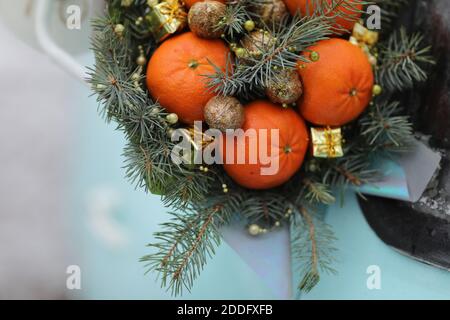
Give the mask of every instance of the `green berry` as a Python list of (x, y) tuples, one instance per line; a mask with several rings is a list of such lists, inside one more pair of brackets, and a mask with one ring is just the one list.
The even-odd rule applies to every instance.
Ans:
[(169, 124), (174, 124), (178, 123), (179, 119), (178, 115), (174, 113), (172, 113), (168, 115), (167, 114), (166, 119)]
[(261, 227), (255, 224), (253, 224), (248, 227), (248, 231), (251, 236), (255, 236), (259, 235), (262, 231)]
[(246, 50), (243, 48), (236, 48), (235, 51), (236, 56), (240, 58), (242, 58), (246, 56)]
[(319, 60), (320, 58), (320, 56), (318, 52), (314, 51), (312, 51), (310, 55), (310, 57), (311, 61), (315, 62)]
[(125, 29), (124, 25), (120, 24), (116, 24), (114, 30), (114, 32), (118, 35), (122, 35), (125, 30)]
[(244, 24), (244, 29), (245, 27), (246, 31), (250, 32), (254, 30), (255, 28), (255, 22), (251, 20), (247, 20)]
[(377, 84), (376, 83), (373, 87), (373, 95), (376, 96), (380, 95), (382, 92), (383, 91), (381, 86)]

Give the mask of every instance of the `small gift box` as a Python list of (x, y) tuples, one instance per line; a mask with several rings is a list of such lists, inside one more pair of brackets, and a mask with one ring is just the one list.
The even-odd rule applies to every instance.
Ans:
[(353, 44), (358, 46), (365, 52), (368, 57), (371, 64), (376, 66), (377, 62), (377, 57), (372, 54), (372, 50), (378, 41), (379, 37), (379, 33), (375, 31), (371, 31), (359, 23), (355, 23), (352, 34), (349, 41)]
[(166, 0), (161, 2), (157, 0), (153, 1), (149, 1), (150, 11), (146, 18), (149, 23), (151, 32), (157, 42), (161, 42), (171, 35), (183, 29), (186, 25), (187, 17), (187, 13), (182, 1), (178, 0)]
[(369, 46), (369, 47), (373, 47), (378, 41), (379, 33), (375, 31), (372, 31), (368, 29), (359, 23), (355, 23), (355, 25), (353, 31), (352, 36), (356, 41), (360, 43), (362, 42)]
[(186, 148), (183, 150), (182, 161), (189, 164), (195, 164), (199, 154), (201, 155), (202, 150), (215, 141), (213, 137), (207, 134), (200, 129), (194, 126), (191, 127), (178, 129), (178, 137), (176, 137), (189, 144), (182, 147)]
[(341, 128), (332, 128), (329, 127), (325, 128), (311, 128), (311, 132), (313, 151), (313, 156), (320, 158), (336, 158), (344, 156), (342, 145), (342, 137)]

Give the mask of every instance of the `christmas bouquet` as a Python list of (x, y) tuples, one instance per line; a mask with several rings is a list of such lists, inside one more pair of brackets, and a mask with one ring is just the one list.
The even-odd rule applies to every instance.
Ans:
[(384, 157), (392, 157), (409, 149), (413, 139), (413, 127), (403, 106), (396, 99), (398, 94), (427, 79), (426, 66), (434, 63), (420, 34), (407, 34), (405, 29), (392, 30), (391, 24), (408, 0), (283, 0), (198, 1), (192, 0), (109, 0), (105, 16), (94, 23), (96, 34), (92, 41), (97, 63), (91, 71), (90, 81), (100, 103), (100, 111), (107, 120), (115, 122), (128, 140), (124, 153), (127, 178), (150, 193), (161, 195), (163, 203), (173, 210), (169, 220), (155, 236), (156, 242), (149, 245), (151, 252), (141, 259), (150, 270), (160, 272), (162, 284), (177, 295), (190, 288), (221, 241), (221, 229), (236, 218), (246, 221), (251, 236), (260, 236), (283, 226), (289, 226), (293, 252), (300, 276), (299, 291), (308, 292), (319, 282), (321, 272), (333, 272), (334, 253), (333, 232), (323, 219), (324, 207), (341, 199), (339, 190), (371, 183), (384, 175), (374, 165)]

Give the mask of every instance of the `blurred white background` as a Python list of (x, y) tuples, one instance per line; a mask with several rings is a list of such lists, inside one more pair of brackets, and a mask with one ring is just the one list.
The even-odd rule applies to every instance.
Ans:
[[(33, 32), (33, 0), (11, 1), (1, 0), (0, 5), (0, 38), (2, 42), (0, 53), (0, 118), (2, 122), (0, 129), (0, 280), (0, 299), (8, 298), (65, 298), (66, 269), (69, 258), (67, 238), (68, 228), (64, 224), (65, 205), (68, 192), (66, 179), (70, 173), (67, 170), (71, 155), (71, 145), (73, 124), (71, 120), (76, 104), (67, 100), (67, 93), (77, 82), (55, 65), (47, 56), (35, 49), (36, 43)], [(80, 43), (75, 43), (73, 51), (81, 50)], [(63, 24), (59, 22), (58, 28), (64, 28)], [(52, 31), (60, 31), (52, 27)], [(87, 46), (81, 45), (85, 51)], [(58, 23), (58, 16), (54, 23)]]

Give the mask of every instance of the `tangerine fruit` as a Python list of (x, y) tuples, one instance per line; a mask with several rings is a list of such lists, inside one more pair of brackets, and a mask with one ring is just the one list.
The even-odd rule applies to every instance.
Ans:
[[(358, 4), (354, 7), (359, 11), (356, 11), (347, 6), (342, 5), (344, 4), (339, 4), (339, 7), (335, 9), (335, 11), (330, 12), (330, 15), (336, 14), (336, 10), (348, 17), (346, 18), (339, 16), (337, 18), (334, 27), (340, 29), (344, 29), (350, 31), (352, 30), (355, 23), (361, 16), (361, 12), (359, 12), (363, 8), (362, 4)], [(314, 12), (314, 8), (312, 0), (284, 0), (285, 4), (292, 15), (295, 15), (299, 10), (302, 15), (310, 14)], [(328, 4), (331, 4), (331, 0), (327, 0)], [(309, 8), (307, 11), (307, 4), (309, 4)]]
[[(293, 109), (282, 109), (280, 106), (264, 100), (260, 100), (248, 104), (245, 108), (245, 121), (242, 128), (247, 135), (239, 135), (231, 146), (234, 151), (234, 159), (229, 153), (230, 151), (227, 147), (227, 140), (223, 140), (222, 156), (225, 171), (238, 184), (250, 189), (267, 189), (279, 186), (286, 182), (298, 171), (302, 164), (308, 147), (309, 139), (307, 128), (302, 118)], [(251, 134), (250, 129), (254, 129), (255, 136)], [(238, 162), (239, 157), (246, 161)], [(226, 160), (227, 156), (231, 158), (231, 162)], [(231, 137), (222, 135), (223, 139)], [(268, 147), (264, 151), (261, 146)], [(278, 140), (273, 136), (278, 134)], [(274, 131), (271, 129), (279, 129)]]
[(165, 108), (170, 112), (176, 113), (182, 122), (190, 124), (197, 120), (204, 121), (203, 109), (206, 104), (214, 95), (206, 86), (206, 75), (215, 73), (215, 70), (210, 61), (216, 66), (225, 69), (227, 59), (229, 50), (222, 40), (210, 40), (199, 38), (191, 32), (187, 32), (168, 39), (161, 44), (156, 50), (152, 56), (148, 64), (146, 77), (147, 86), (151, 95)]
[(316, 125), (329, 126), (341, 126), (357, 118), (365, 109), (371, 100), (374, 80), (373, 70), (365, 53), (359, 47), (341, 39), (335, 39), (324, 40), (309, 48), (316, 61), (308, 63), (299, 62), (299, 72), (303, 80), (304, 90), (303, 98), (298, 101), (299, 110), (304, 119)]

